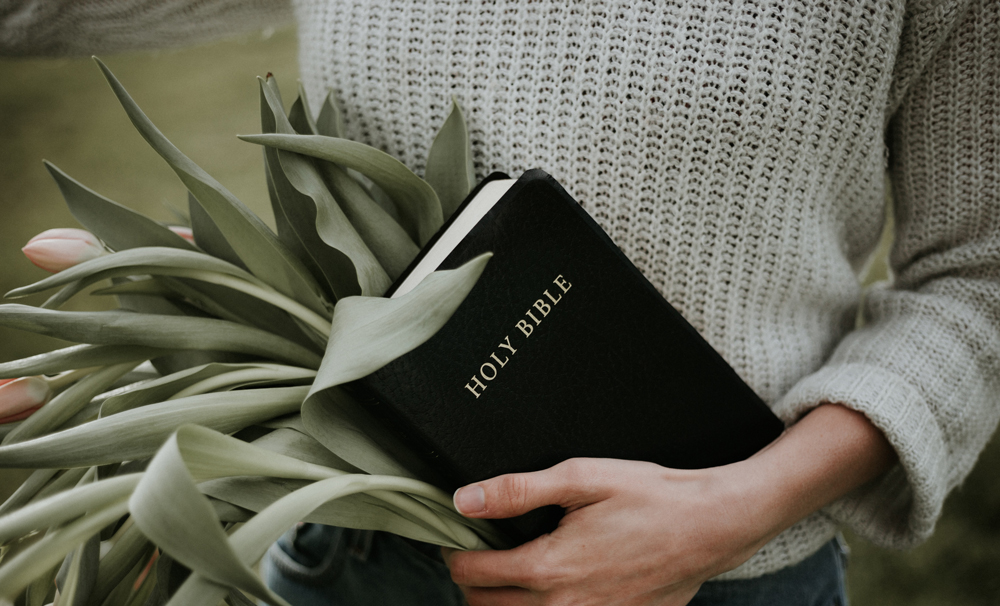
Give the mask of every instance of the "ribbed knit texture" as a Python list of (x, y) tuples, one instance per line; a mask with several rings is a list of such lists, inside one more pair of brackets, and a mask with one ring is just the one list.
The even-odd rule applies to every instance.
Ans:
[[(315, 108), (329, 87), (341, 99), (351, 137), (384, 149), (420, 172), (434, 134), (447, 115), (451, 94), (464, 106), (470, 124), (477, 174), (542, 167), (563, 182), (653, 283), (786, 421), (792, 422), (822, 402), (838, 402), (863, 412), (885, 433), (900, 455), (899, 467), (783, 533), (726, 578), (754, 577), (803, 560), (845, 524), (880, 545), (907, 548), (930, 535), (947, 492), (965, 477), (998, 422), (1000, 386), (1000, 14), (996, 1), (930, 0), (911, 2), (780, 0), (591, 1), (517, 0), (298, 0), (294, 5), (300, 33), (302, 74)], [(855, 274), (881, 233), (885, 169), (892, 175), (898, 235), (892, 259), (897, 285), (868, 296), (868, 327), (852, 332), (859, 290)]]
[(0, 0), (0, 56), (47, 56), (103, 54), (127, 50), (172, 47), (207, 41), (226, 35), (286, 23), (290, 17), (287, 3), (267, 0)]

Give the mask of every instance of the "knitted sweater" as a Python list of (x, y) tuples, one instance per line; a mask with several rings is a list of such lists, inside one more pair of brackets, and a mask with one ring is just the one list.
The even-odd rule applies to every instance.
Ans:
[[(297, 0), (293, 11), (299, 25), (301, 70), (314, 107), (329, 87), (343, 103), (349, 136), (384, 149), (420, 172), (436, 128), (444, 121), (453, 94), (467, 111), (478, 174), (542, 167), (564, 183), (660, 291), (788, 424), (823, 402), (837, 402), (862, 412), (882, 430), (899, 454), (899, 465), (878, 479), (793, 526), (724, 578), (751, 578), (803, 560), (845, 525), (882, 546), (911, 547), (930, 535), (947, 493), (966, 476), (997, 423), (1000, 405), (1000, 5), (992, 0), (843, 1), (785, 0), (588, 0)], [(44, 11), (58, 2), (7, 3), (0, 38), (8, 53), (85, 53), (200, 40), (218, 33), (272, 22), (284, 7), (227, 0), (67, 1), (61, 17)], [(891, 259), (896, 285), (868, 295), (865, 328), (853, 330), (860, 291), (856, 275), (881, 233), (887, 169), (893, 187), (897, 236)], [(141, 37), (120, 24), (125, 20), (151, 23)]]

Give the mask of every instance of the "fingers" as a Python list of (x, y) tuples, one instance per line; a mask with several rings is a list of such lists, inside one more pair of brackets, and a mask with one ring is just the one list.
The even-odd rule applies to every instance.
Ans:
[(445, 561), (451, 572), (452, 580), (458, 585), (468, 587), (485, 587), (489, 588), (516, 587), (536, 589), (543, 585), (544, 572), (540, 563), (541, 558), (529, 556), (527, 552), (532, 551), (527, 545), (512, 550), (463, 552), (453, 551), (444, 554)]
[(596, 480), (599, 465), (594, 459), (572, 459), (546, 470), (531, 473), (509, 474), (467, 486), (456, 491), (454, 498), (455, 507), (459, 512), (468, 517), (497, 519), (517, 516), (546, 505), (557, 505), (567, 508), (601, 500), (606, 490)]
[(538, 603), (534, 595), (527, 590), (514, 587), (492, 588), (468, 587), (461, 587), (469, 606), (524, 606)]

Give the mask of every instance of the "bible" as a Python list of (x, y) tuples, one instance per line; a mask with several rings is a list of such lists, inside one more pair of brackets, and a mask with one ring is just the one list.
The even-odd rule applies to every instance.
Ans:
[[(349, 387), (364, 410), (437, 476), (434, 481), (447, 490), (506, 473), (540, 470), (572, 457), (601, 457), (648, 461), (673, 468), (706, 468), (743, 460), (771, 442), (783, 431), (783, 423), (684, 318), (655, 289), (578, 203), (549, 174), (532, 169), (515, 181), (494, 173), (477, 187), (385, 295), (401, 297), (435, 269), (452, 269), (488, 250), (494, 253), (475, 287), (443, 328), (425, 343)], [(522, 542), (551, 528), (554, 519), (538, 515), (506, 525), (515, 542)]]

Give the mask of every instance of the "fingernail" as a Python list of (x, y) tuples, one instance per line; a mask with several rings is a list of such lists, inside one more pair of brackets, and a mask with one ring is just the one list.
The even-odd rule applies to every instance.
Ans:
[(486, 506), (485, 499), (485, 493), (482, 487), (475, 485), (461, 488), (457, 490), (453, 498), (454, 504), (457, 510), (463, 514), (472, 514), (484, 511)]

